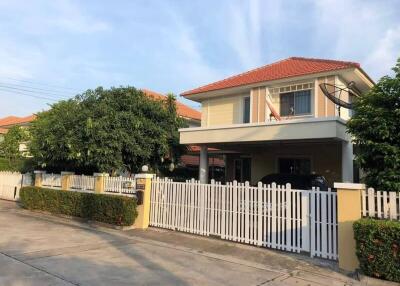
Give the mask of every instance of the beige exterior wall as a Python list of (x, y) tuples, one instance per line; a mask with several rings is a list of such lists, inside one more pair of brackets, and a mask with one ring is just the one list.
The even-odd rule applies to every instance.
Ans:
[(336, 77), (335, 76), (331, 76), (329, 77), (322, 77), (317, 79), (317, 83), (318, 83), (316, 87), (317, 96), (316, 100), (318, 109), (316, 113), (317, 118), (318, 117), (328, 117), (335, 116), (337, 115), (337, 111), (334, 103), (327, 98), (323, 93), (319, 87), (319, 84), (324, 83), (335, 84)]
[(266, 87), (259, 87), (251, 90), (251, 123), (264, 122), (265, 122), (266, 116), (265, 118), (266, 104)]
[[(250, 123), (257, 123), (269, 121), (269, 114), (267, 114), (266, 97), (268, 95), (276, 111), (280, 113), (280, 93), (288, 92), (307, 89), (311, 89), (311, 113), (307, 115), (293, 116), (282, 119), (292, 119), (306, 117), (327, 117), (338, 116), (338, 112), (335, 104), (328, 99), (322, 92), (319, 87), (319, 83), (325, 83), (336, 84), (345, 86), (345, 82), (338, 76), (328, 76), (300, 81), (290, 81), (272, 86), (264, 86), (253, 88), (249, 91), (249, 94), (240, 94), (209, 99), (202, 101), (202, 127), (208, 127), (213, 126), (235, 124), (243, 122), (243, 99), (246, 95), (251, 97), (250, 106), (251, 110), (250, 115)], [(341, 116), (344, 120), (349, 118), (349, 113), (347, 109), (341, 108)], [(345, 100), (348, 100), (348, 94), (343, 94)]]
[(208, 102), (206, 101), (202, 103), (201, 108), (201, 127), (207, 127), (208, 122), (207, 118), (208, 120)]
[[(293, 145), (273, 146), (267, 146), (261, 150), (253, 150), (249, 145), (249, 154), (243, 154), (251, 157), (251, 184), (255, 185), (260, 179), (266, 175), (274, 173), (278, 173), (278, 158), (306, 158), (311, 160), (311, 171), (317, 174), (323, 175), (332, 187), (334, 182), (341, 181), (341, 144), (338, 142), (333, 142), (331, 143), (313, 143)], [(231, 154), (227, 156), (227, 166), (226, 164), (227, 180), (229, 181), (233, 180), (234, 176), (233, 162), (235, 158), (239, 158), (240, 154)]]
[[(345, 108), (340, 108), (340, 117), (346, 120), (350, 119), (350, 110)], [(335, 83), (337, 86), (345, 88), (347, 85), (347, 84), (341, 77), (337, 76), (335, 78)], [(342, 91), (344, 92), (341, 92), (340, 97), (343, 100), (347, 102), (351, 102), (349, 100), (349, 94), (350, 93)]]
[(202, 102), (202, 127), (206, 127), (222, 125), (226, 125), (243, 123), (243, 105), (244, 97), (250, 96), (245, 94), (240, 94), (238, 95), (226, 96), (218, 98), (209, 99)]

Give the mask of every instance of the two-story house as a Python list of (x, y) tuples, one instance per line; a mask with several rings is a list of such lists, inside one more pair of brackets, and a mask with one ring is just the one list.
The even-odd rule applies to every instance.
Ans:
[[(351, 111), (343, 108), (339, 109), (324, 95), (319, 86), (320, 83), (329, 83), (344, 86), (353, 81), (356, 88), (362, 93), (367, 91), (375, 84), (358, 63), (307, 58), (292, 57), (182, 93), (187, 98), (201, 103), (202, 109), (201, 127), (180, 129), (180, 143), (201, 146), (199, 179), (203, 182), (208, 182), (208, 148), (216, 148), (225, 156), (226, 180), (250, 181), (253, 185), (264, 176), (273, 173), (319, 174), (324, 176), (331, 185), (335, 181), (353, 181), (353, 146), (345, 125), (351, 115)], [(341, 95), (343, 100), (352, 101), (348, 93)]]

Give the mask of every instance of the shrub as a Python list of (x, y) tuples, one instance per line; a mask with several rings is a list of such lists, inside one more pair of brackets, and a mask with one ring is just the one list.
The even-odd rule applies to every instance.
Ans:
[(36, 210), (47, 211), (54, 214), (60, 214), (88, 219), (121, 226), (128, 226), (133, 224), (137, 216), (136, 203), (136, 199), (122, 196), (103, 194), (85, 193), (70, 191), (66, 191), (34, 187), (23, 187), (20, 191), (20, 201), (23, 207), (32, 210)]
[(8, 159), (0, 157), (0, 171), (15, 171), (23, 173), (31, 172), (35, 169), (31, 158), (20, 158), (16, 159), (11, 162)]
[(360, 263), (360, 267), (363, 273), (369, 276), (393, 281), (400, 282), (400, 221), (394, 221), (370, 219), (361, 219), (353, 224), (356, 246), (356, 253)]

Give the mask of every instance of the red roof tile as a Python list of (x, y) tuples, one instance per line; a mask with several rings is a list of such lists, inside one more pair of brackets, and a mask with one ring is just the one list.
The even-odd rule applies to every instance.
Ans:
[(6, 134), (8, 131), (8, 129), (4, 128), (0, 128), (0, 134)]
[(22, 117), (10, 116), (3, 118), (0, 119), (0, 127), (11, 126), (17, 125), (21, 125), (27, 123), (29, 123), (35, 120), (36, 119), (36, 115), (29, 115), (31, 116)]
[(187, 96), (204, 92), (228, 88), (267, 81), (275, 80), (305, 75), (336, 70), (351, 68), (351, 67), (360, 68), (360, 64), (355, 62), (340, 61), (320, 59), (296, 57), (292, 57), (277, 62), (230, 77), (198, 88), (187, 91), (182, 93), (183, 96)]
[[(178, 101), (176, 101), (177, 109), (177, 113), (179, 116), (191, 119), (197, 120), (201, 120), (201, 113), (198, 111)], [(155, 99), (160, 100), (165, 100), (166, 96), (156, 92), (146, 89), (142, 89), (143, 92), (147, 95)]]

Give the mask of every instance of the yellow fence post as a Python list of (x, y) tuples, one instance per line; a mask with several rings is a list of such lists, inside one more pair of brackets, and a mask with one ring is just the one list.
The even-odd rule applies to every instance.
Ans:
[(95, 193), (104, 193), (105, 191), (106, 177), (107, 177), (110, 175), (106, 173), (94, 173), (94, 175), (93, 175), (95, 178), (94, 189)]
[(42, 187), (43, 175), (44, 173), (45, 175), (46, 171), (35, 170), (34, 172), (35, 176), (34, 186), (38, 187)]
[(154, 176), (153, 174), (137, 174), (135, 177), (136, 181), (136, 185), (137, 195), (138, 199), (140, 202), (137, 207), (138, 216), (137, 217), (134, 224), (134, 228), (144, 229), (148, 228), (149, 224), (150, 214), (150, 203), (151, 183)]
[(354, 238), (353, 223), (361, 218), (361, 190), (365, 189), (365, 184), (341, 183), (335, 183), (334, 186), (337, 190), (337, 204), (338, 226), (338, 240), (339, 268), (340, 268), (346, 271), (353, 272), (359, 267), (359, 262), (356, 253), (356, 243)]
[(69, 172), (63, 171), (65, 172), (61, 172), (61, 189), (64, 190), (70, 190), (72, 182), (72, 175), (74, 175), (74, 173), (73, 172)]

